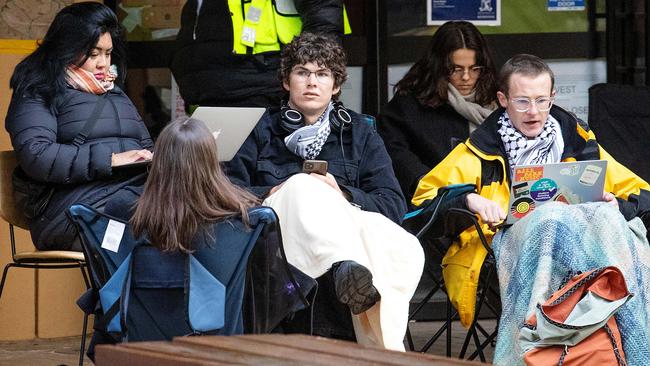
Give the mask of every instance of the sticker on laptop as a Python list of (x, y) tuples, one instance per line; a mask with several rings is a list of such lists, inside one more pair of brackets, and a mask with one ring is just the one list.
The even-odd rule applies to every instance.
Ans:
[(594, 165), (587, 165), (580, 178), (579, 181), (582, 185), (593, 186), (598, 179), (602, 171), (601, 167)]
[(563, 168), (560, 171), (560, 175), (571, 176), (575, 176), (579, 174), (580, 167), (579, 164), (576, 164), (571, 166)]
[(557, 192), (558, 188), (556, 182), (551, 179), (543, 178), (534, 183), (531, 188), (531, 194), (532, 198), (536, 201), (545, 201), (549, 200), (554, 197)]
[(514, 201), (511, 207), (511, 212), (514, 217), (518, 219), (523, 217), (535, 209), (535, 202), (531, 198), (527, 197), (523, 197)]
[(528, 182), (524, 182), (512, 186), (514, 197), (518, 198), (522, 196), (526, 196), (530, 194), (530, 192)]
[(575, 204), (582, 203), (582, 202), (579, 196), (571, 191), (565, 187), (563, 187), (558, 190), (558, 193), (553, 200), (557, 202), (565, 203), (566, 204)]
[(544, 175), (544, 166), (536, 166), (534, 167), (529, 167), (515, 168), (515, 182), (527, 181), (540, 180)]

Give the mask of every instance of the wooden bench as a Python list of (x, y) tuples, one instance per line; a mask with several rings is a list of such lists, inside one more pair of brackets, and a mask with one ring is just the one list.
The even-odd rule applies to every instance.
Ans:
[(96, 348), (96, 366), (121, 365), (156, 365), (163, 366), (180, 365), (334, 365), (471, 365), (476, 363), (467, 361), (411, 352), (402, 353), (368, 346), (362, 346), (355, 343), (303, 335), (266, 334), (262, 335), (182, 337), (175, 338), (171, 341), (125, 343), (116, 345), (101, 345)]

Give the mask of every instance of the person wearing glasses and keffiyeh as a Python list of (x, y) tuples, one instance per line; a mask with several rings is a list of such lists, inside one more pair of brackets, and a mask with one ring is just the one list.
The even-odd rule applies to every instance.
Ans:
[[(513, 57), (505, 63), (499, 74), (497, 98), (501, 107), (494, 112), (461, 144), (456, 147), (447, 157), (420, 180), (412, 202), (418, 206), (436, 197), (439, 188), (456, 183), (476, 184), (476, 192), (457, 197), (449, 206), (468, 209), (479, 217), (485, 235), (491, 243), (496, 256), (503, 308), (494, 359), (495, 364), (513, 365), (522, 363), (523, 353), (518, 338), (521, 325), (535, 309), (536, 304), (544, 301), (555, 290), (569, 271), (584, 271), (598, 267), (616, 265), (623, 271), (629, 288), (641, 294), (639, 301), (631, 301), (621, 308), (620, 326), (625, 350), (629, 364), (647, 364), (650, 339), (650, 304), (646, 299), (650, 293), (650, 254), (644, 224), (650, 223), (650, 185), (618, 162), (600, 146), (586, 124), (562, 108), (554, 105), (554, 72), (537, 56), (521, 54)], [(510, 195), (510, 183), (514, 166), (600, 159), (608, 161), (602, 202), (571, 205), (555, 202), (544, 205), (511, 226), (497, 231), (497, 227), (506, 217)], [(462, 232), (448, 250), (443, 262), (443, 274), (449, 297), (458, 310), (462, 324), (468, 327), (474, 317), (478, 276), (486, 254), (473, 227), (446, 228), (448, 232)]]

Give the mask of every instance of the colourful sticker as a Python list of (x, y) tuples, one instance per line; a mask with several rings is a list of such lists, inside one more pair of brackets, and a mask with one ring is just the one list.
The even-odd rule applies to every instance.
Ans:
[(588, 165), (585, 169), (579, 180), (581, 184), (589, 186), (593, 186), (598, 179), (602, 171), (601, 167), (594, 165)]
[(533, 184), (531, 188), (531, 195), (534, 200), (539, 201), (546, 201), (551, 199), (554, 197), (558, 190), (557, 184), (552, 180), (547, 178), (543, 178)]
[(538, 167), (531, 167), (519, 168), (515, 167), (515, 182), (529, 181), (541, 179), (544, 174), (544, 169), (543, 165)]
[(513, 185), (513, 190), (514, 198), (518, 198), (522, 196), (526, 196), (530, 194), (529, 185), (528, 187), (528, 182), (524, 182), (517, 184)]
[(535, 202), (531, 198), (527, 197), (523, 197), (514, 201), (511, 207), (511, 213), (515, 218), (519, 219), (523, 217), (535, 209)]

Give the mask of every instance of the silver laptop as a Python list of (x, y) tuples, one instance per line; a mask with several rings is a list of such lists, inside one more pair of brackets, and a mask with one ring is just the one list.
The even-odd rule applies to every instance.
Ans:
[(571, 204), (598, 201), (602, 200), (607, 164), (606, 160), (566, 162), (551, 164), (520, 166), (515, 166), (510, 189), (510, 198), (505, 226), (513, 224), (537, 208), (547, 203), (556, 201)]
[(230, 161), (235, 155), (264, 113), (266, 108), (242, 107), (207, 107), (199, 106), (190, 117), (203, 121), (211, 132), (218, 134), (217, 143), (219, 158), (220, 161)]

